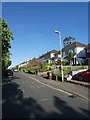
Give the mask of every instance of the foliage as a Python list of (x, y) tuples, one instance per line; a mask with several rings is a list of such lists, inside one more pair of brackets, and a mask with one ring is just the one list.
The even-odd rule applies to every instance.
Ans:
[(61, 64), (61, 60), (57, 60), (59, 61), (56, 61), (56, 65), (60, 65)]
[(11, 65), (10, 56), (11, 55), (10, 51), (11, 45), (10, 40), (12, 39), (13, 41), (13, 36), (12, 38), (13, 35), (9, 28), (9, 27), (5, 21), (5, 19), (4, 21), (1, 17), (0, 20), (0, 24), (1, 22), (0, 27), (1, 25), (0, 29), (1, 27), (0, 32), (2, 36), (1, 38), (2, 40), (2, 71), (4, 72), (6, 68), (7, 68)]
[(76, 54), (75, 52), (68, 52), (67, 56), (63, 59), (67, 59), (70, 65), (72, 61), (72, 60)]
[(66, 37), (63, 41), (64, 46), (65, 46), (72, 43), (73, 40), (75, 40), (75, 38), (70, 36), (68, 37)]
[(55, 75), (59, 76), (60, 75), (60, 71), (56, 69), (53, 73)]
[(81, 69), (87, 69), (87, 67), (83, 65), (82, 65), (78, 68)]
[(63, 60), (61, 63), (61, 60), (57, 60), (59, 61), (56, 61), (56, 65), (62, 65), (60, 64), (65, 65), (65, 62)]
[(51, 66), (51, 64), (49, 64), (46, 62), (42, 62), (36, 59), (34, 59), (31, 61), (30, 62), (26, 67), (21, 67), (20, 70), (22, 71), (26, 71), (31, 73), (35, 73), (37, 71), (41, 72), (45, 72), (49, 70), (50, 70)]
[(28, 68), (35, 66), (38, 66), (42, 64), (43, 63), (39, 60), (35, 58), (31, 60), (27, 65)]
[(45, 62), (40, 65), (40, 70), (41, 72), (45, 72), (49, 70), (50, 70), (51, 66), (49, 63)]
[(15, 68), (18, 69), (19, 69), (19, 65), (16, 65)]

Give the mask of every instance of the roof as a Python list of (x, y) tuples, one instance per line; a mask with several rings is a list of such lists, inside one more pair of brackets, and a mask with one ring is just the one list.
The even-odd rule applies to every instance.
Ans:
[(72, 42), (74, 43), (69, 44), (62, 49), (63, 52), (73, 48), (80, 47), (86, 47), (86, 45), (82, 43), (76, 42)]
[(45, 57), (46, 56), (51, 54), (49, 53), (57, 53), (59, 51), (55, 50), (51, 50), (53, 51), (50, 51), (40, 56), (39, 58)]

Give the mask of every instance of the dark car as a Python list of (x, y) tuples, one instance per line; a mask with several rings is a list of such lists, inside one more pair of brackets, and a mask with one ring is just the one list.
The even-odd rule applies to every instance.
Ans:
[(79, 72), (78, 75), (79, 80), (89, 81), (90, 83), (90, 69), (87, 70), (82, 72)]
[(6, 76), (13, 76), (13, 71), (11, 69), (7, 69), (5, 73)]

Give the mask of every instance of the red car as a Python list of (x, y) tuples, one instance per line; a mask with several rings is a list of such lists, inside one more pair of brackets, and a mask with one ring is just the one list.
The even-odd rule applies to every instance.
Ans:
[(90, 69), (87, 70), (82, 72), (79, 72), (78, 75), (79, 80), (90, 81)]

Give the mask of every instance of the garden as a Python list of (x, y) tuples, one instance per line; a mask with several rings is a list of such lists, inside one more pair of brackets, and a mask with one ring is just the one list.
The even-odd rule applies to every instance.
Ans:
[(36, 59), (34, 59), (26, 66), (20, 67), (19, 70), (22, 71), (32, 74), (41, 75), (47, 75), (45, 76), (49, 75), (46, 73), (51, 72), (52, 74), (52, 79), (59, 80), (57, 79), (61, 79), (62, 74), (61, 76), (61, 66), (60, 65), (62, 64), (62, 66), (64, 77), (65, 78), (69, 75), (67, 74), (71, 74), (73, 72), (71, 71), (76, 71), (84, 69), (87, 69), (87, 66), (81, 65), (75, 66), (69, 65), (65, 65), (64, 61), (63, 63), (60, 62), (60, 61), (49, 63), (45, 61), (46, 62), (42, 62)]

